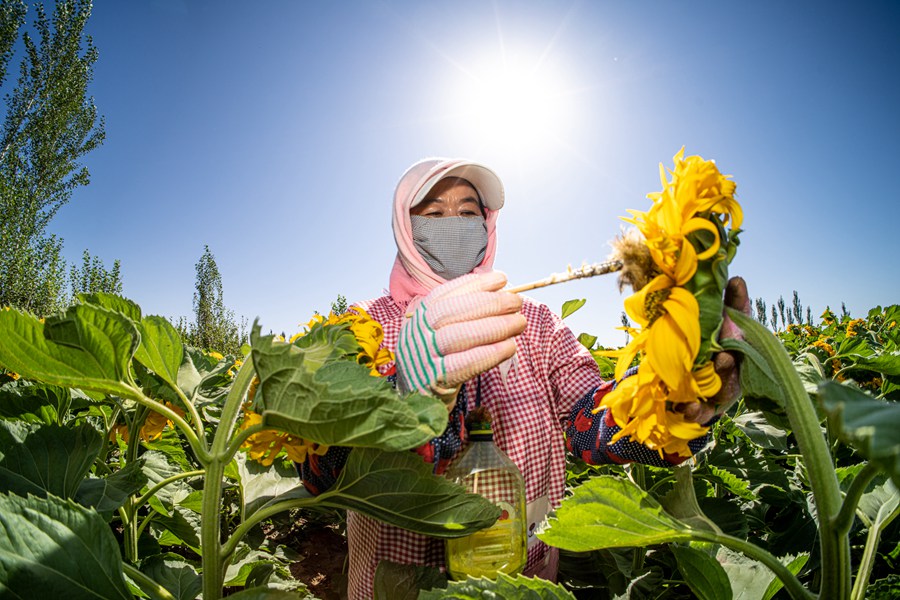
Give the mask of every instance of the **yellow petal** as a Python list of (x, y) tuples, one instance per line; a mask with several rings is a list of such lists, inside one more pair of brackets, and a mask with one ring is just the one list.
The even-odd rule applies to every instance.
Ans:
[(719, 248), (720, 244), (718, 229), (715, 225), (708, 220), (703, 218), (691, 218), (685, 225), (683, 230), (684, 235), (699, 230), (704, 230), (709, 231), (715, 235), (715, 242), (705, 251), (697, 255), (697, 260), (705, 260), (715, 255)]
[(655, 321), (647, 340), (647, 352), (645, 360), (649, 361), (652, 368), (670, 388), (677, 388), (682, 382), (686, 373), (690, 371), (693, 361), (693, 357), (681, 331), (672, 319), (667, 316), (663, 316)]
[(693, 294), (681, 287), (673, 287), (662, 307), (673, 319), (682, 333), (690, 349), (692, 364), (696, 357), (700, 344), (699, 304)]

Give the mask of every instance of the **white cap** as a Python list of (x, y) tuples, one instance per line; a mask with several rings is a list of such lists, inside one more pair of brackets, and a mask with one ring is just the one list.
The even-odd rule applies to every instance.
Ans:
[(422, 183), (408, 207), (414, 207), (422, 201), (439, 181), (452, 177), (458, 177), (466, 180), (475, 188), (483, 205), (489, 210), (498, 210), (504, 205), (504, 190), (502, 182), (495, 172), (484, 166), (471, 161), (459, 159), (442, 159), (428, 159), (421, 161), (409, 169), (407, 173), (426, 171), (427, 179)]

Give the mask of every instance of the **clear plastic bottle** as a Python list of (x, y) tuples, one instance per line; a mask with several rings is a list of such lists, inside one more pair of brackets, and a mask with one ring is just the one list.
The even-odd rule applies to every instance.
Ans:
[(451, 464), (446, 473), (447, 477), (466, 488), (470, 492), (479, 494), (500, 507), (503, 511), (499, 519), (492, 526), (468, 536), (446, 540), (447, 568), (450, 576), (457, 581), (469, 576), (495, 578), (500, 572), (512, 575), (521, 572), (525, 565), (527, 557), (526, 542), (526, 505), (524, 479), (515, 464), (494, 444), (489, 413), (483, 408), (473, 410), (467, 422), (469, 433), (469, 444), (459, 457)]

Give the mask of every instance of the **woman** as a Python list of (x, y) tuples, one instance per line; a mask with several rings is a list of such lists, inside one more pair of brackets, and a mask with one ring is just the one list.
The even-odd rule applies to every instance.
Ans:
[[(440, 473), (460, 449), (464, 435), (464, 416), (474, 405), (485, 405), (493, 416), (494, 441), (519, 466), (526, 483), (529, 542), (525, 573), (556, 581), (559, 553), (543, 544), (531, 532), (550, 510), (558, 506), (564, 494), (566, 450), (592, 463), (639, 461), (659, 465), (680, 462), (680, 457), (665, 458), (625, 438), (612, 445), (607, 444), (618, 429), (602, 412), (594, 417), (592, 410), (615, 383), (602, 381), (593, 357), (548, 307), (532, 299), (502, 291), (507, 278), (492, 269), (496, 248), (496, 221), (504, 200), (503, 186), (493, 170), (467, 160), (438, 158), (420, 161), (408, 169), (396, 187), (393, 209), (393, 229), (398, 252), (390, 279), (390, 294), (357, 304), (384, 327), (384, 346), (396, 353), (396, 364), (383, 365), (382, 373), (396, 372), (401, 391), (421, 390), (442, 398), (448, 406), (450, 423), (444, 434), (418, 450)], [(348, 591), (351, 600), (371, 598), (375, 569), (380, 561), (444, 567), (443, 541), (416, 534), (349, 512), (347, 522), (350, 566)], [(716, 364), (725, 385), (716, 400), (718, 408), (684, 415), (687, 420), (705, 424), (720, 414), (738, 397), (737, 368), (731, 356), (721, 352)], [(347, 453), (345, 449), (332, 449), (323, 458), (303, 466), (302, 474), (310, 490), (322, 491), (331, 484)], [(749, 301), (742, 280), (730, 282), (731, 303), (749, 312)], [(691, 444), (695, 452), (709, 441), (704, 437)]]

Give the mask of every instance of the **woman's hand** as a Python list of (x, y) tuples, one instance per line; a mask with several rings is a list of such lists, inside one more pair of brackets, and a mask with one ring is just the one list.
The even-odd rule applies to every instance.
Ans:
[(415, 390), (433, 393), (452, 407), (461, 384), (513, 356), (516, 350), (514, 337), (524, 330), (526, 322), (521, 312), (522, 300), (518, 295), (500, 290), (506, 285), (506, 276), (498, 271), (484, 274), (470, 274), (450, 281), (435, 288), (419, 302), (411, 304), (400, 332), (396, 354), (398, 381), (401, 391), (407, 392)]
[[(677, 412), (682, 413), (687, 421), (705, 424), (717, 416), (724, 414), (741, 396), (740, 373), (741, 355), (730, 351), (723, 351), (715, 354), (713, 358), (715, 370), (722, 382), (721, 390), (706, 402), (679, 403), (673, 408)], [(725, 290), (724, 302), (726, 306), (740, 311), (749, 316), (751, 312), (751, 305), (745, 281), (740, 277), (734, 277), (729, 280)], [(743, 339), (743, 333), (725, 312), (719, 339)]]

